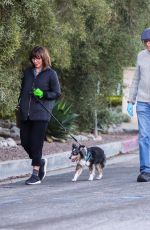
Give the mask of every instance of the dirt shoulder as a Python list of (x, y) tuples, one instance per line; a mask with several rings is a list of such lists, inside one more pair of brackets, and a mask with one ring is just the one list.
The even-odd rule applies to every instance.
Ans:
[[(101, 134), (102, 140), (96, 141), (97, 140), (80, 141), (80, 143), (85, 145), (88, 147), (96, 145), (99, 145), (107, 143), (125, 140), (127, 140), (138, 135), (135, 133), (122, 133), (118, 134)], [(19, 146), (12, 148), (0, 148), (0, 161), (12, 160), (23, 159), (27, 158), (28, 160), (28, 156), (27, 154), (20, 144), (19, 142), (18, 145)], [(72, 143), (74, 143), (74, 141), (73, 140), (69, 140), (65, 143), (55, 142), (50, 143), (46, 142), (44, 142), (43, 153), (43, 155), (47, 155), (57, 153), (61, 153), (67, 151), (71, 151)]]

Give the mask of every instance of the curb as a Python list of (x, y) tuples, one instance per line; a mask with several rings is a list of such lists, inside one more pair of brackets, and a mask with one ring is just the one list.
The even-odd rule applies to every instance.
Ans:
[[(0, 162), (0, 181), (1, 181), (15, 177), (22, 177), (28, 175), (31, 170), (31, 160), (29, 159), (22, 159), (20, 160), (13, 160)], [(127, 140), (123, 141), (113, 142), (105, 144), (97, 145), (95, 146), (101, 147), (104, 151), (106, 155), (106, 158), (109, 158), (119, 154), (120, 153), (127, 153), (131, 151), (134, 151), (138, 149), (138, 138), (137, 136)], [(62, 169), (74, 166), (75, 164), (68, 159), (70, 155), (70, 150), (66, 152), (53, 154), (44, 156), (45, 157), (46, 157), (48, 162), (47, 167), (47, 171), (50, 171)]]

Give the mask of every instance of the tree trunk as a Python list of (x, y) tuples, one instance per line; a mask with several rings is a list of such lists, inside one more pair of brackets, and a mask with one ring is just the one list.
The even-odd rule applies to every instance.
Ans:
[(94, 124), (95, 122), (94, 133), (95, 137), (99, 136), (98, 135), (98, 131), (97, 122), (97, 110), (95, 110), (94, 113)]

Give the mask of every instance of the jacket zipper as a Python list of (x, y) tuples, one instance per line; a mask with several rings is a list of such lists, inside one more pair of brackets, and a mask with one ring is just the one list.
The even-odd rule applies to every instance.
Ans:
[[(30, 95), (30, 99), (29, 99), (29, 106), (28, 106), (28, 118), (30, 114), (30, 105), (31, 105), (31, 95)], [(36, 79), (35, 76), (34, 76), (34, 79), (32, 84), (32, 89), (33, 89), (35, 83), (35, 80), (36, 80), (37, 77), (41, 72), (39, 74), (37, 74)], [(33, 74), (34, 75), (34, 74)]]
[[(30, 110), (31, 100), (31, 93), (30, 96), (29, 100), (28, 113), (28, 118), (30, 114)], [(30, 89), (33, 89), (35, 82), (35, 77), (32, 84), (32, 88)]]
[(28, 109), (28, 118), (30, 114), (29, 110), (30, 111), (31, 98), (31, 94), (30, 96)]

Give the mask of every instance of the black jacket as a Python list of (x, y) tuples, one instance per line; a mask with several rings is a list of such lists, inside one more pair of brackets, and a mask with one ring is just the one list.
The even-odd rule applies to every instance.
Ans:
[(60, 86), (59, 81), (57, 75), (57, 73), (52, 69), (50, 67), (40, 72), (35, 79), (34, 73), (32, 68), (30, 67), (25, 70), (23, 75), (20, 94), (19, 100), (20, 114), (20, 119), (23, 120), (27, 120), (28, 118), (31, 120), (50, 120), (50, 116), (48, 113), (36, 99), (32, 94), (33, 88), (39, 88), (44, 91), (44, 95), (42, 99), (39, 99), (42, 104), (51, 112), (54, 104), (54, 101), (59, 97), (61, 93), (60, 90)]

